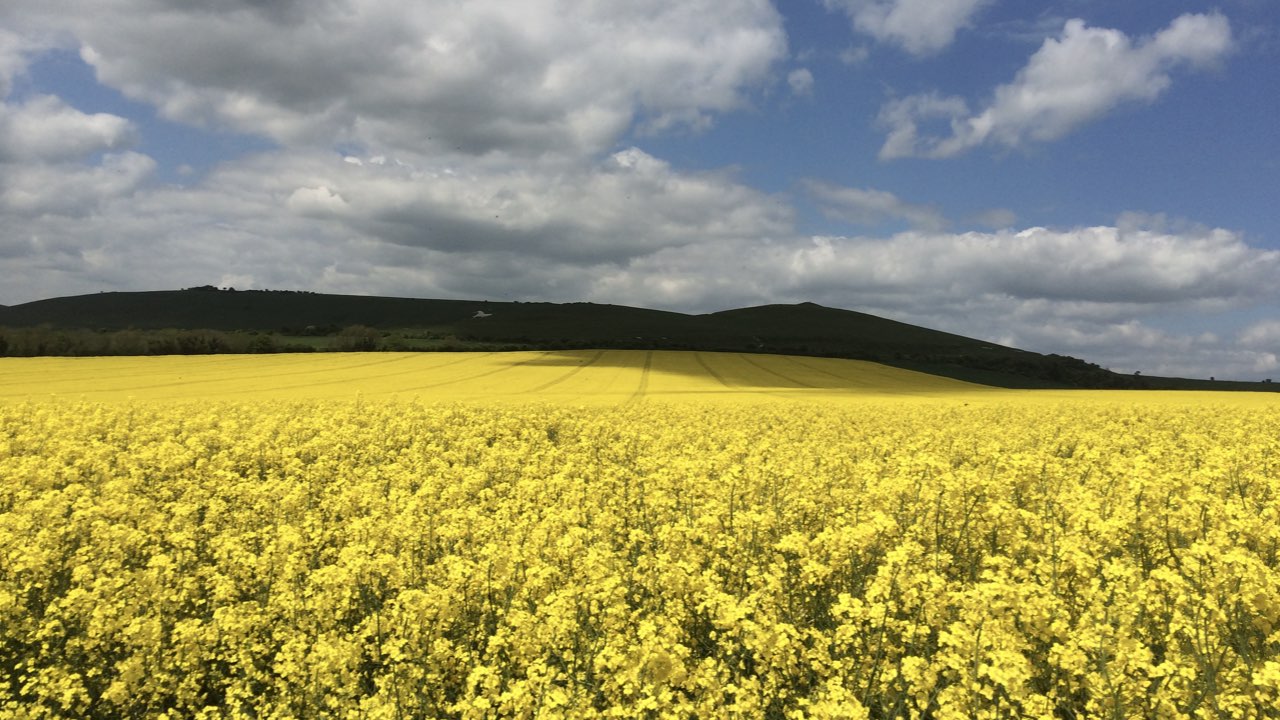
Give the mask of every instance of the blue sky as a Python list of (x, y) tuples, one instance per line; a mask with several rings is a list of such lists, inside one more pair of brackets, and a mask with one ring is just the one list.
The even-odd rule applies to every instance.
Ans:
[(640, 5), (551, 0), (414, 3), (385, 0), (230, 0), (209, 6), (165, 0), (13, 0), (0, 9), (0, 304), (15, 304), (58, 295), (204, 285), (433, 297), (609, 302), (701, 313), (753, 303), (815, 301), (1147, 374), (1257, 378), (1280, 375), (1280, 237), (1280, 72), (1280, 6), (1272, 0), (1017, 3), (1004, 0), (659, 0)]

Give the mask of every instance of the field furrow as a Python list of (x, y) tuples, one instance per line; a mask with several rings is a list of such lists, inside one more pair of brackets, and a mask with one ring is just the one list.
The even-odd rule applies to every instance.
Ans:
[(643, 364), (640, 370), (640, 375), (639, 382), (636, 389), (628, 399), (627, 403), (635, 403), (643, 401), (648, 391), (654, 356), (654, 351), (647, 351), (644, 355)]
[(594, 353), (589, 359), (582, 361), (576, 366), (564, 373), (548, 381), (529, 389), (528, 393), (535, 394), (541, 393), (565, 382), (571, 379), (576, 375), (599, 361), (604, 355), (605, 351), (601, 350)]
[(798, 379), (789, 374), (779, 370), (776, 363), (767, 363), (750, 356), (744, 355), (743, 360), (761, 372), (778, 379), (783, 382), (786, 386), (815, 389), (821, 386)]

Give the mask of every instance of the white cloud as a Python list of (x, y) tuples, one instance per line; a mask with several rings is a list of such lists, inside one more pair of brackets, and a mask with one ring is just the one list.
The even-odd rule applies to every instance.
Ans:
[(156, 6), (155, 0), (113, 0), (95, 5), (91, 13), (74, 0), (17, 0), (17, 16), (27, 25), (73, 33), (101, 82), (158, 107), (164, 116), (188, 123), (227, 127), (289, 143), (356, 143), (375, 151), (495, 153), (525, 156), (594, 154), (606, 149), (636, 121), (653, 130), (679, 125), (706, 126), (713, 114), (740, 108), (754, 89), (767, 83), (775, 63), (787, 56), (781, 18), (768, 0), (665, 0), (642, 3), (600, 3), (587, 0), (472, 0), (468, 2), (403, 3), (390, 0), (331, 0), (321, 3), (272, 3), (232, 0), (213, 10), (198, 2)]
[[(1270, 325), (1216, 343), (1197, 330), (1177, 333), (1155, 329), (1148, 320), (1174, 312), (1210, 327), (1221, 310), (1275, 303), (1280, 253), (1251, 247), (1235, 232), (1127, 219), (1126, 226), (959, 233), (919, 230), (879, 238), (797, 237), (789, 205), (736, 182), (731, 175), (685, 173), (644, 152), (629, 148), (592, 165), (547, 168), (456, 155), (432, 165), (366, 157), (357, 166), (338, 155), (279, 151), (228, 163), (189, 188), (138, 186), (150, 160), (129, 154), (114, 162), (119, 178), (113, 185), (90, 168), (59, 165), (40, 201), (17, 202), (4, 190), (0, 252), (6, 276), (0, 303), (97, 290), (192, 286), (234, 278), (236, 287), (304, 288), (330, 292), (557, 301), (591, 300), (698, 312), (759, 303), (811, 300), (1046, 352), (1070, 354), (1121, 370), (1204, 376), (1268, 376)], [(901, 208), (900, 199), (853, 193), (872, 207)], [(58, 206), (58, 198), (84, 210), (75, 215)]]
[(816, 238), (812, 246), (796, 251), (789, 262), (814, 290), (827, 285), (854, 285), (910, 295), (926, 291), (919, 299), (927, 305), (995, 294), (1017, 299), (1139, 306), (1249, 300), (1272, 286), (1266, 279), (1280, 272), (1280, 251), (1263, 251), (1248, 246), (1238, 235), (1221, 229), (1193, 235), (1168, 235), (1150, 232), (1123, 233), (1114, 227), (1092, 227), (1060, 231), (1036, 228), (1013, 232), (947, 234), (912, 232), (878, 240)]
[(870, 49), (864, 46), (852, 47), (846, 48), (840, 52), (838, 57), (843, 64), (850, 66), (860, 65), (868, 59), (870, 55)]
[(1240, 343), (1247, 347), (1272, 350), (1273, 352), (1280, 353), (1280, 320), (1271, 319), (1256, 322), (1243, 330), (1239, 336)]
[[(1235, 233), (1134, 216), (1102, 228), (1014, 230), (1016, 215), (999, 209), (972, 220), (999, 232), (948, 233), (940, 211), (882, 190), (810, 183), (806, 189), (830, 213), (856, 223), (905, 222), (913, 231), (879, 238), (798, 238), (791, 204), (742, 184), (731, 172), (684, 171), (637, 148), (618, 149), (626, 130), (701, 127), (769, 84), (787, 50), (779, 16), (766, 0), (602, 4), (567, 0), (404, 4), (387, 0), (227, 1), (214, 11), (196, 3), (107, 0), (90, 7), (67, 0), (12, 0), (0, 8), (0, 26), (58, 37), (57, 47), (79, 47), (104, 83), (155, 105), (166, 117), (269, 136), (281, 147), (189, 175), (189, 188), (148, 184), (155, 162), (127, 149), (135, 129), (123, 118), (85, 113), (57, 99), (34, 97), (0, 106), (0, 206), (0, 304), (78, 292), (217, 284), (395, 295), (568, 301), (587, 299), (696, 311), (765, 302), (812, 300), (1053, 352), (1072, 352), (1116, 367), (1162, 355), (1224, 377), (1231, 368), (1264, 367), (1275, 352), (1264, 325), (1227, 341), (1157, 330), (1148, 319), (1171, 308), (1190, 316), (1273, 301), (1278, 253), (1250, 247)], [(902, 154), (941, 153), (982, 116), (994, 118), (984, 143), (1029, 142), (1063, 112), (1025, 119), (998, 101), (974, 115), (963, 98), (917, 94), (885, 107), (890, 146)], [(879, 16), (862, 31), (921, 54), (946, 45), (981, 3), (932, 3), (948, 20), (932, 30), (917, 24), (928, 8), (922, 3), (849, 2)], [(1131, 43), (1114, 57), (1123, 70), (1138, 52), (1162, 59), (1146, 77), (1160, 79), (1176, 64), (1201, 64), (1219, 56), (1211, 16), (1185, 16), (1154, 38)], [(0, 90), (8, 91), (40, 44), (0, 29)], [(1026, 69), (1008, 87), (1064, 88)], [(789, 75), (787, 89), (802, 94), (813, 87), (804, 67)], [(1134, 99), (1123, 82), (1112, 100)]]
[(887, 220), (904, 220), (914, 228), (937, 231), (947, 226), (947, 221), (937, 209), (929, 206), (909, 203), (889, 192), (870, 188), (861, 189), (837, 186), (814, 180), (804, 182), (805, 189), (822, 204), (823, 210), (827, 216), (860, 225), (874, 225)]
[(13, 79), (26, 68), (26, 58), (24, 57), (25, 41), (23, 37), (0, 27), (0, 102), (11, 93)]
[[(303, 215), (313, 215), (322, 216), (341, 213), (350, 207), (347, 201), (339, 194), (324, 185), (316, 187), (299, 187), (288, 198), (286, 205), (290, 211)], [(347, 162), (353, 158), (345, 158)]]
[(635, 147), (613, 154), (594, 166), (566, 166), (543, 170), (520, 163), (477, 163), (458, 156), (453, 163), (415, 165), (404, 162), (354, 164), (326, 158), (308, 161), (296, 187), (288, 188), (290, 208), (305, 213), (340, 211), (342, 220), (354, 230), (395, 244), (453, 252), (516, 252), (528, 256), (548, 256), (576, 262), (592, 259), (620, 260), (664, 247), (726, 237), (753, 237), (760, 233), (790, 233), (791, 210), (781, 202), (739, 184), (723, 173), (682, 173)]
[(154, 171), (155, 163), (147, 156), (132, 152), (120, 152), (136, 142), (136, 129), (128, 119), (105, 113), (85, 113), (50, 95), (35, 95), (18, 102), (8, 101), (14, 78), (25, 72), (31, 54), (53, 46), (38, 37), (19, 35), (0, 27), (0, 240), (5, 243), (0, 256), (43, 246), (37, 239), (28, 243), (14, 237), (13, 229), (21, 218), (46, 215), (83, 217), (99, 210), (104, 203), (130, 194)]
[[(589, 297), (603, 301), (710, 310), (766, 302), (814, 301), (1039, 351), (1073, 355), (1120, 371), (1200, 377), (1261, 377), (1275, 367), (1275, 347), (1251, 346), (1218, 338), (1210, 330), (1220, 309), (1274, 303), (1280, 293), (1267, 279), (1280, 271), (1280, 252), (1248, 247), (1238, 235), (1218, 229), (1173, 235), (1099, 227), (1052, 231), (1040, 228), (988, 233), (902, 233), (886, 238), (826, 237), (762, 240), (747, 244), (722, 242), (667, 248), (600, 275)], [(1197, 317), (1204, 327), (1174, 332), (1152, 326), (1153, 319), (1177, 311), (1194, 326)]]
[(121, 117), (104, 113), (86, 114), (67, 105), (58, 98), (50, 96), (38, 96), (20, 105), (0, 104), (0, 162), (13, 161), (56, 161), (78, 159), (97, 152), (120, 149), (132, 145), (136, 139), (133, 124)]
[(100, 164), (91, 166), (51, 164), (3, 165), (0, 177), (0, 212), (21, 215), (54, 214), (72, 216), (81, 216), (91, 213), (104, 202), (130, 194), (155, 170), (155, 162), (148, 156), (133, 152), (105, 155)]
[(943, 49), (951, 44), (959, 30), (970, 26), (975, 15), (994, 0), (823, 0), (823, 4), (830, 10), (841, 10), (849, 16), (855, 30), (872, 36), (882, 42), (895, 44), (916, 55), (927, 55)]
[(1240, 344), (1225, 343), (1210, 332), (1185, 334), (1169, 332), (1132, 319), (1107, 323), (1088, 323), (1061, 317), (1043, 316), (1038, 323), (1025, 323), (1011, 340), (1024, 345), (1061, 348), (1060, 352), (1094, 360), (1105, 358), (1105, 366), (1117, 372), (1162, 376), (1229, 379), (1261, 379), (1280, 367), (1275, 353), (1262, 351)]
[[(598, 268), (621, 266), (666, 247), (684, 247), (701, 241), (752, 242), (763, 233), (792, 234), (792, 209), (783, 202), (742, 185), (727, 173), (682, 173), (634, 147), (587, 166), (540, 166), (457, 155), (424, 166), (366, 157), (359, 166), (333, 154), (271, 152), (221, 166), (193, 187), (136, 187), (142, 172), (127, 176), (125, 159), (109, 166), (121, 172), (117, 183), (90, 168), (44, 166), (45, 176), (22, 178), (26, 194), (0, 188), (0, 214), (6, 221), (0, 240), (6, 278), (0, 304), (80, 291), (206, 284), (225, 274), (253, 277), (260, 286), (425, 296), (581, 299)], [(151, 167), (143, 156), (129, 156), (141, 171)], [(71, 205), (82, 209), (69, 218)]]
[(960, 133), (962, 120), (969, 112), (967, 103), (960, 97), (943, 97), (934, 92), (909, 96), (888, 102), (881, 110), (878, 118), (881, 125), (888, 127), (890, 132), (879, 154), (881, 159), (888, 159), (913, 156), (942, 157), (940, 150), (944, 142), (942, 138), (935, 136), (920, 137), (919, 125), (923, 120), (947, 120), (953, 132)]
[(789, 73), (787, 77), (788, 84), (793, 94), (797, 96), (809, 96), (812, 94), (814, 85), (814, 78), (811, 72), (806, 68), (799, 68)]
[[(910, 156), (947, 158), (988, 142), (1014, 148), (1031, 142), (1054, 140), (1128, 102), (1152, 102), (1171, 85), (1170, 71), (1181, 65), (1202, 67), (1220, 60), (1234, 47), (1229, 22), (1220, 14), (1185, 14), (1153, 36), (1135, 41), (1120, 30), (1090, 27), (1080, 20), (1068, 20), (1059, 38), (1048, 38), (1010, 83), (998, 87), (990, 104), (978, 114), (970, 114), (962, 100), (934, 95), (918, 95), (892, 101), (883, 107), (879, 120), (890, 130), (880, 155), (884, 159)], [(919, 121), (941, 118), (949, 122), (951, 134), (920, 136)]]
[(1170, 312), (1211, 325), (1219, 310), (1275, 302), (1280, 293), (1268, 279), (1280, 271), (1280, 253), (1248, 246), (1234, 233), (1213, 229), (1176, 234), (1103, 228), (1045, 229), (984, 233), (901, 233), (882, 238), (813, 237), (743, 243), (718, 242), (664, 249), (602, 273), (589, 292), (590, 299), (683, 309), (715, 309), (768, 302), (816, 301), (1033, 350), (1080, 357), (1122, 372), (1224, 378), (1263, 378), (1276, 370), (1277, 347), (1266, 343), (1280, 336), (1280, 325), (1260, 324), (1233, 343), (1203, 328), (1171, 333), (1151, 323)]

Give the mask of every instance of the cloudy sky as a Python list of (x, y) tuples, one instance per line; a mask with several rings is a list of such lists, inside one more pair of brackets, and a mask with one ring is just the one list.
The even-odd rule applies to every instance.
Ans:
[(1280, 373), (1280, 5), (1276, 1), (944, 0), (432, 0), (6, 0), (0, 7), (0, 305), (70, 294), (204, 285), (449, 298), (605, 302), (699, 312), (770, 302), (816, 301), (1041, 351), (1075, 355), (1119, 371), (1258, 379)]

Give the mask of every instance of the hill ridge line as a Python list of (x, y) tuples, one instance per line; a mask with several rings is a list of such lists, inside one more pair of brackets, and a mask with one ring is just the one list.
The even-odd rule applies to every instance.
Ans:
[(721, 351), (860, 359), (987, 385), (1017, 388), (1168, 388), (1277, 390), (1272, 384), (1199, 381), (1121, 375), (1074, 357), (1038, 353), (848, 309), (828, 307), (813, 302), (773, 303), (698, 314), (587, 301), (561, 303), (329, 294), (303, 290), (236, 290), (202, 286), (180, 290), (122, 291), (59, 297), (0, 307), (0, 355), (150, 354), (303, 350), (616, 349)]

